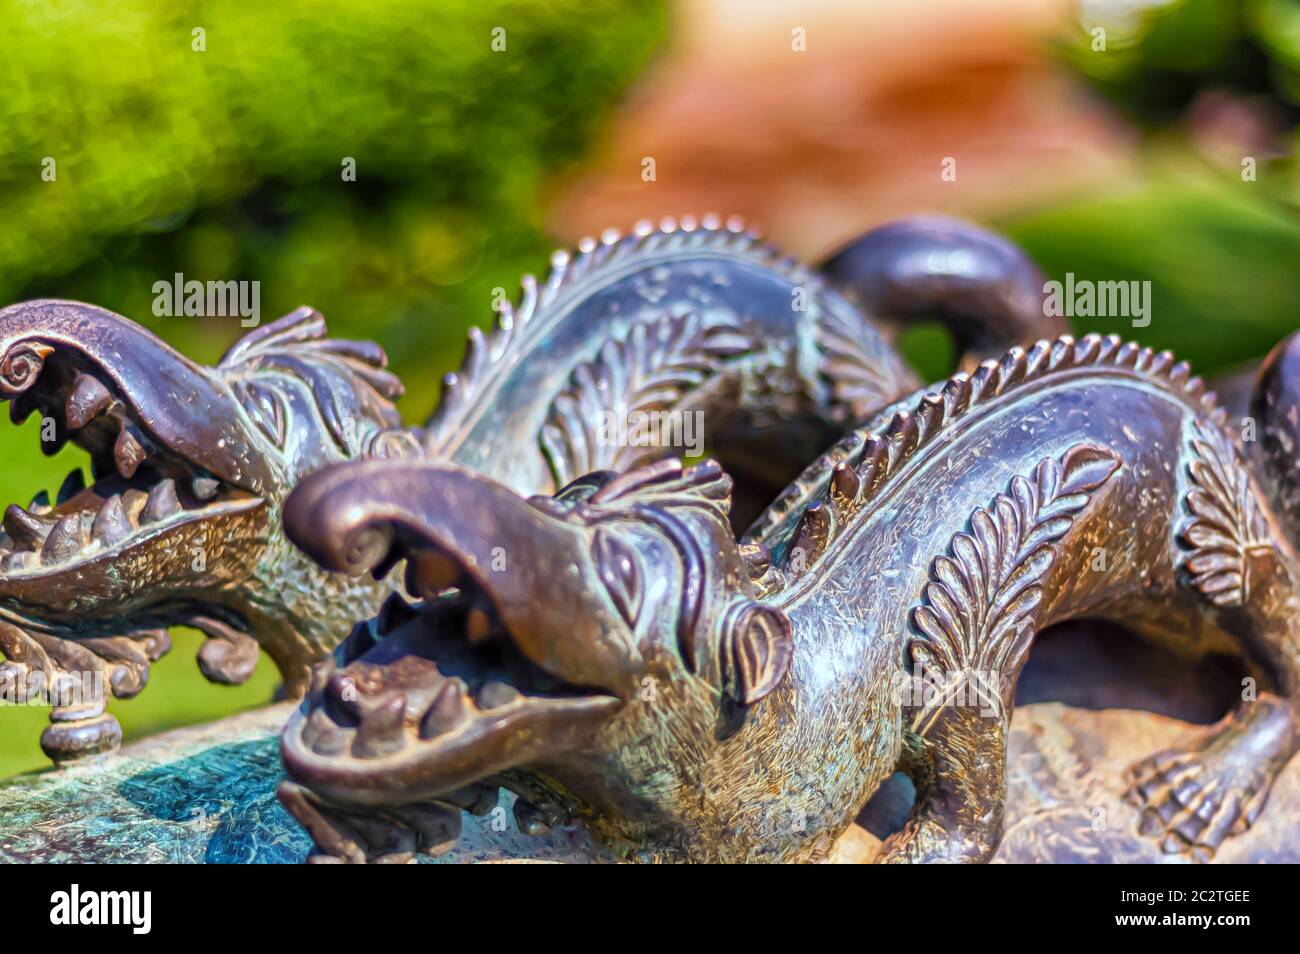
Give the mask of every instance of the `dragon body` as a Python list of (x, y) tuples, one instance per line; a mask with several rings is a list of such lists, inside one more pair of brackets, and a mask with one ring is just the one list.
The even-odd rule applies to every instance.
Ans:
[[(247, 335), (214, 367), (198, 366), (128, 319), (79, 303), (40, 300), (0, 310), (0, 387), (18, 421), (39, 410), (45, 453), (71, 441), (89, 452), (93, 483), (74, 470), (53, 502), (39, 494), (28, 507), (9, 506), (0, 543), (0, 641), (6, 681), (39, 679), (56, 706), (42, 744), (55, 759), (69, 759), (116, 746), (121, 731), (100, 700), (60, 703), (78, 673), (99, 673), (113, 695), (129, 696), (143, 689), (151, 662), (168, 649), (167, 626), (188, 623), (210, 636), (199, 657), (205, 675), (224, 683), (247, 679), (262, 648), (274, 659), (292, 696), (306, 689), (309, 668), (378, 607), (393, 588), (324, 574), (286, 542), (279, 523), (283, 499), (304, 475), (327, 463), (357, 458), (426, 455), (489, 473), (519, 493), (551, 492), (590, 470), (619, 469), (700, 448), (643, 428), (644, 421), (700, 425), (692, 431), (764, 500), (848, 422), (915, 387), (914, 380), (869, 316), (871, 290), (856, 293), (856, 305), (815, 272), (785, 260), (736, 224), (710, 220), (640, 226), (629, 236), (608, 235), (556, 256), (545, 280), (525, 279), (521, 302), (500, 307), (492, 332), (472, 331), (462, 367), (446, 377), (440, 406), (424, 428), (403, 429), (392, 403), (402, 390), (375, 344), (329, 340), (320, 314), (305, 308)], [(912, 303), (947, 308), (933, 281), (906, 272), (887, 283), (892, 302), (913, 286)], [(939, 235), (929, 223), (926, 241), (943, 250), (983, 241), (975, 228), (954, 226)], [(862, 277), (893, 266), (879, 248), (855, 273)], [(990, 258), (981, 282), (1005, 283), (1007, 262)], [(988, 321), (1001, 328), (1005, 303), (990, 297)]]
[(1134, 766), (1132, 794), (1167, 851), (1205, 856), (1259, 815), (1272, 780), (1296, 749), (1300, 632), (1300, 564), (1281, 517), (1225, 427), (1224, 415), (1184, 363), (1111, 337), (1044, 339), (877, 413), (804, 473), (739, 544), (728, 526), (729, 479), (717, 464), (654, 463), (622, 475), (592, 474), (553, 496), (523, 497), (481, 475), (437, 461), (337, 465), (304, 480), (285, 510), (289, 537), (329, 570), (382, 573), (404, 558), (414, 606), (403, 603), (319, 673), (305, 705), (284, 732), (285, 803), (310, 829), (322, 854), (351, 859), (441, 847), (454, 832), (453, 808), (472, 805), (483, 786), (509, 785), (544, 819), (583, 815), (606, 840), (642, 860), (818, 860), (890, 773), (909, 772), (919, 791), (911, 820), (885, 843), (883, 861), (981, 861), (992, 855), (1002, 830), (1007, 725), (1016, 681), (1035, 632), (1070, 617), (1106, 618), (1192, 653), (1234, 646), (1255, 663), (1261, 692), (1187, 745)]

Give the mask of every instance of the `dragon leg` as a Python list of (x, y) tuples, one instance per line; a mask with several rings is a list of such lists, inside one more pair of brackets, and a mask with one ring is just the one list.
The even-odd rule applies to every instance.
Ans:
[(1169, 854), (1188, 854), (1201, 862), (1209, 859), (1229, 835), (1242, 833), (1256, 820), (1265, 804), (1272, 782), (1297, 749), (1297, 708), (1295, 700), (1266, 693), (1234, 710), (1217, 724), (1201, 732), (1181, 746), (1158, 753), (1132, 766), (1128, 800), (1143, 811), (1139, 832), (1160, 839), (1162, 850)]
[[(1288, 345), (1261, 373), (1264, 468), (1248, 466), (1226, 414), (1184, 363), (1114, 337), (1046, 341), (1006, 355), (921, 396), (913, 409), (872, 419), (806, 473), (751, 529), (746, 544), (776, 540), (777, 571), (762, 583), (765, 592), (793, 591), (796, 632), (804, 617), (841, 619), (860, 591), (869, 612), (842, 627), (880, 634), (883, 648), (896, 632), (907, 649), (893, 660), (882, 658), (875, 671), (899, 671), (936, 698), (894, 700), (919, 796), (913, 821), (887, 843), (883, 860), (978, 859), (990, 855), (1000, 833), (1006, 719), (1032, 634), (1060, 621), (1085, 618), (1119, 622), (1148, 638), (1177, 643), (1192, 653), (1238, 649), (1259, 669), (1264, 694), (1249, 690), (1238, 712), (1181, 750), (1158, 756), (1138, 768), (1135, 793), (1169, 850), (1208, 852), (1258, 814), (1272, 779), (1297, 748), (1297, 692), (1300, 676), (1300, 565), (1291, 528), (1297, 439)], [(810, 600), (811, 581), (835, 581), (830, 613)], [(1006, 479), (1012, 481), (990, 501), (982, 489)], [(913, 594), (910, 611), (898, 606), (898, 590)], [(940, 676), (933, 691), (917, 670)]]
[(910, 732), (904, 744), (910, 750), (905, 767), (917, 788), (917, 807), (902, 830), (889, 838), (876, 861), (880, 863), (975, 863), (987, 861), (996, 849), (1004, 828), (1008, 719), (990, 716), (975, 706), (949, 706), (941, 710), (926, 741)]
[[(1300, 336), (1294, 335), (1275, 349), (1260, 369), (1251, 406), (1260, 428), (1260, 441), (1245, 443), (1252, 452), (1249, 471), (1230, 448), (1195, 445), (1199, 459), (1191, 468), (1194, 489), (1187, 496), (1187, 507), (1196, 517), (1186, 535), (1194, 555), (1187, 565), (1194, 585), (1222, 616), (1224, 627), (1237, 634), (1245, 652), (1272, 691), (1256, 692), (1248, 680), (1242, 701), (1228, 716), (1178, 747), (1152, 755), (1131, 768), (1129, 800), (1144, 811), (1139, 830), (1159, 839), (1166, 853), (1189, 853), (1202, 861), (1212, 855), (1227, 836), (1244, 831), (1257, 819), (1274, 779), (1300, 746), (1300, 576), (1293, 546), (1299, 537), (1296, 449), (1300, 430), (1295, 415), (1300, 403)], [(1257, 479), (1270, 506), (1266, 512), (1254, 488)]]
[(970, 517), (969, 530), (954, 535), (948, 554), (935, 560), (924, 603), (912, 613), (919, 634), (909, 646), (914, 669), (906, 682), (898, 686), (905, 727), (905, 767), (917, 785), (917, 806), (904, 829), (886, 841), (881, 862), (987, 862), (1000, 843), (1004, 821), (1007, 740), (1016, 686), (1034, 636), (1044, 621), (1036, 613), (1046, 591), (1043, 584), (1060, 556), (1059, 542), (1070, 531), (1077, 516), (1120, 466), (1120, 455), (1101, 445), (1077, 444), (1060, 459), (1042, 459), (1030, 478), (1017, 477), (1008, 489)]
[[(1147, 618), (1146, 597), (1136, 580), (1116, 580), (1117, 599), (1107, 607), (1094, 606), (1091, 615), (1130, 621), (1139, 628), (1174, 635), (1203, 615), (1216, 631), (1233, 635), (1261, 674), (1265, 691), (1257, 693), (1251, 681), (1237, 710), (1180, 746), (1151, 756), (1132, 768), (1129, 800), (1143, 811), (1139, 832), (1158, 838), (1164, 852), (1208, 860), (1227, 837), (1248, 829), (1263, 808), (1273, 780), (1300, 747), (1300, 580), (1294, 551), (1263, 504), (1253, 479), (1230, 440), (1211, 424), (1192, 428), (1187, 469), (1190, 480), (1179, 508), (1193, 517), (1178, 532), (1183, 554), (1156, 623)], [(912, 772), (918, 791), (917, 807), (907, 826), (886, 844), (882, 861), (983, 861), (995, 851), (1002, 832), (1006, 738), (1016, 683), (1034, 634), (1051, 619), (1028, 612), (1008, 629), (1003, 611), (989, 612), (973, 638), (949, 651), (940, 637), (953, 620), (950, 586), (977, 579), (977, 567), (1051, 565), (1060, 552), (1040, 555), (976, 542), (994, 539), (994, 522), (1036, 541), (1060, 514), (1063, 500), (1079, 500), (1109, 478), (1103, 449), (1080, 448), (1063, 458), (1058, 475), (1035, 479), (1039, 487), (1062, 487), (1050, 493), (1014, 491), (971, 519), (971, 534), (959, 533), (948, 557), (940, 558), (915, 623), (923, 634), (912, 646), (913, 663), (941, 674), (913, 691), (930, 695), (906, 701)], [(1041, 602), (1023, 600), (1024, 588), (999, 586), (994, 602), (1033, 608)], [(1079, 580), (1084, 574), (1077, 545), (1061, 578)], [(1013, 517), (1004, 502), (1012, 498), (1037, 502)], [(1007, 579), (1015, 579), (1024, 569), (1012, 569)]]
[[(1128, 800), (1143, 812), (1139, 832), (1158, 839), (1167, 854), (1190, 854), (1198, 860), (1208, 860), (1228, 836), (1245, 831), (1255, 821), (1264, 805), (1273, 781), (1300, 746), (1300, 593), (1291, 561), (1269, 548), (1249, 552), (1241, 591), (1228, 590), (1223, 611), (1270, 691), (1255, 691), (1256, 680), (1247, 680), (1242, 701), (1218, 723), (1198, 732), (1181, 745), (1146, 758), (1130, 768)], [(1213, 589), (1202, 577), (1202, 587)]]

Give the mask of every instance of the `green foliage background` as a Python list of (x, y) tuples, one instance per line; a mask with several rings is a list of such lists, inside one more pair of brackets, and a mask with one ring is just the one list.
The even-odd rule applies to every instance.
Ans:
[[(1053, 50), (1099, 97), (1112, 105), (1140, 143), (1132, 174), (1054, 204), (992, 222), (1029, 252), (1050, 279), (1151, 281), (1152, 324), (1137, 331), (1118, 318), (1075, 319), (1075, 330), (1138, 337), (1144, 344), (1169, 349), (1206, 375), (1235, 368), (1264, 354), (1300, 325), (1300, 170), (1295, 159), (1300, 133), (1300, 0), (1170, 0), (1129, 6), (1138, 14), (1128, 23), (1108, 26), (1106, 51), (1094, 50), (1093, 22), (1078, 16)], [(1243, 153), (1215, 153), (1197, 143), (1193, 115), (1206, 93), (1225, 97), (1275, 124), (1277, 142), (1261, 147), (1242, 147)], [(918, 337), (904, 351), (930, 379), (945, 374), (952, 351), (932, 334)], [(1255, 181), (1243, 181), (1241, 162), (1246, 148), (1257, 162)]]
[[(1091, 32), (1076, 29), (1072, 43), (1060, 47), (1061, 58), (1130, 121), (1141, 145), (1136, 173), (1123, 183), (1000, 223), (1009, 236), (1022, 243), (1050, 277), (1101, 280), (1127, 279), (1151, 281), (1152, 324), (1136, 332), (1117, 319), (1078, 320), (1076, 330), (1137, 335), (1144, 344), (1170, 349), (1207, 375), (1257, 359), (1300, 324), (1300, 179), (1295, 158), (1300, 118), (1300, 0), (1174, 0), (1146, 6), (1126, 30), (1111, 30), (1106, 52), (1094, 51)], [(1193, 113), (1206, 94), (1224, 97), (1267, 118), (1277, 129), (1275, 144), (1247, 146), (1230, 155), (1197, 145)], [(1248, 148), (1256, 162), (1256, 179), (1244, 182), (1241, 163)]]
[[(434, 403), (438, 377), (459, 358), (467, 325), (489, 319), (492, 288), (502, 286), (513, 296), (521, 274), (543, 264), (551, 246), (539, 229), (550, 177), (590, 146), (602, 120), (666, 36), (666, 8), (656, 0), (283, 0), (274, 3), (113, 0), (51, 3), (0, 1), (0, 303), (48, 295), (92, 301), (140, 321), (199, 361), (212, 362), (241, 332), (235, 319), (154, 318), (152, 285), (181, 271), (187, 280), (259, 280), (264, 320), (308, 302), (325, 313), (334, 334), (379, 340), (408, 385), (405, 417), (420, 421)], [(198, 636), (181, 633), (140, 698), (111, 704), (129, 736), (207, 718), (269, 700), (277, 678), (265, 664), (248, 685), (233, 689), (205, 684), (193, 663)], [(0, 498), (24, 503), (41, 487), (54, 488), (85, 456), (70, 446), (49, 460), (36, 453), (37, 435), (31, 421), (26, 428), (0, 427)], [(43, 765), (35, 742), (46, 717), (42, 708), (0, 708), (0, 776)], [(356, 182), (342, 181), (344, 158), (356, 160)], [(55, 159), (55, 181), (41, 179), (43, 158)], [(505, 52), (492, 49), (493, 29), (504, 28)], [(202, 28), (205, 51), (194, 50), (194, 28)]]

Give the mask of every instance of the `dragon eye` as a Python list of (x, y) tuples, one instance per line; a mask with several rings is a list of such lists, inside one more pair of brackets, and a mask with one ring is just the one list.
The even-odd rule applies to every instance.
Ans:
[(254, 381), (243, 381), (235, 383), (233, 390), (242, 407), (262, 433), (278, 448), (283, 448), (285, 443), (285, 422), (287, 417), (281, 396), (276, 389), (264, 386)]
[(634, 631), (642, 608), (643, 591), (640, 565), (633, 548), (613, 534), (605, 531), (598, 531), (595, 538), (593, 553), (599, 575), (619, 612)]

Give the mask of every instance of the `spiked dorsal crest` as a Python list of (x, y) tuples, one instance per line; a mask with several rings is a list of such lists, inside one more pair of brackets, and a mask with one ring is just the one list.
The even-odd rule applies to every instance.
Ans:
[(333, 439), (346, 454), (355, 455), (363, 442), (356, 418), (358, 414), (387, 428), (400, 427), (400, 419), (392, 402), (404, 392), (399, 379), (388, 370), (385, 351), (375, 343), (328, 338), (324, 316), (305, 306), (244, 336), (229, 349), (217, 367), (231, 377), (233, 390), (254, 423), (278, 446), (284, 446), (288, 414), (279, 385), (284, 375), (305, 383)]
[(957, 423), (1002, 396), (1054, 374), (1080, 369), (1118, 370), (1133, 373), (1185, 399), (1213, 421), (1222, 423), (1224, 412), (1185, 362), (1176, 362), (1171, 353), (1124, 342), (1119, 337), (1090, 334), (1076, 341), (1071, 335), (1038, 342), (1028, 349), (1012, 348), (999, 360), (984, 361), (972, 374), (956, 374), (939, 388), (920, 394), (911, 407), (874, 420), (843, 438), (835, 447), (806, 470), (743, 536), (745, 545), (772, 538), (778, 527), (800, 513), (784, 551), (783, 569), (798, 573), (816, 561), (854, 515), (866, 508), (910, 462)]

